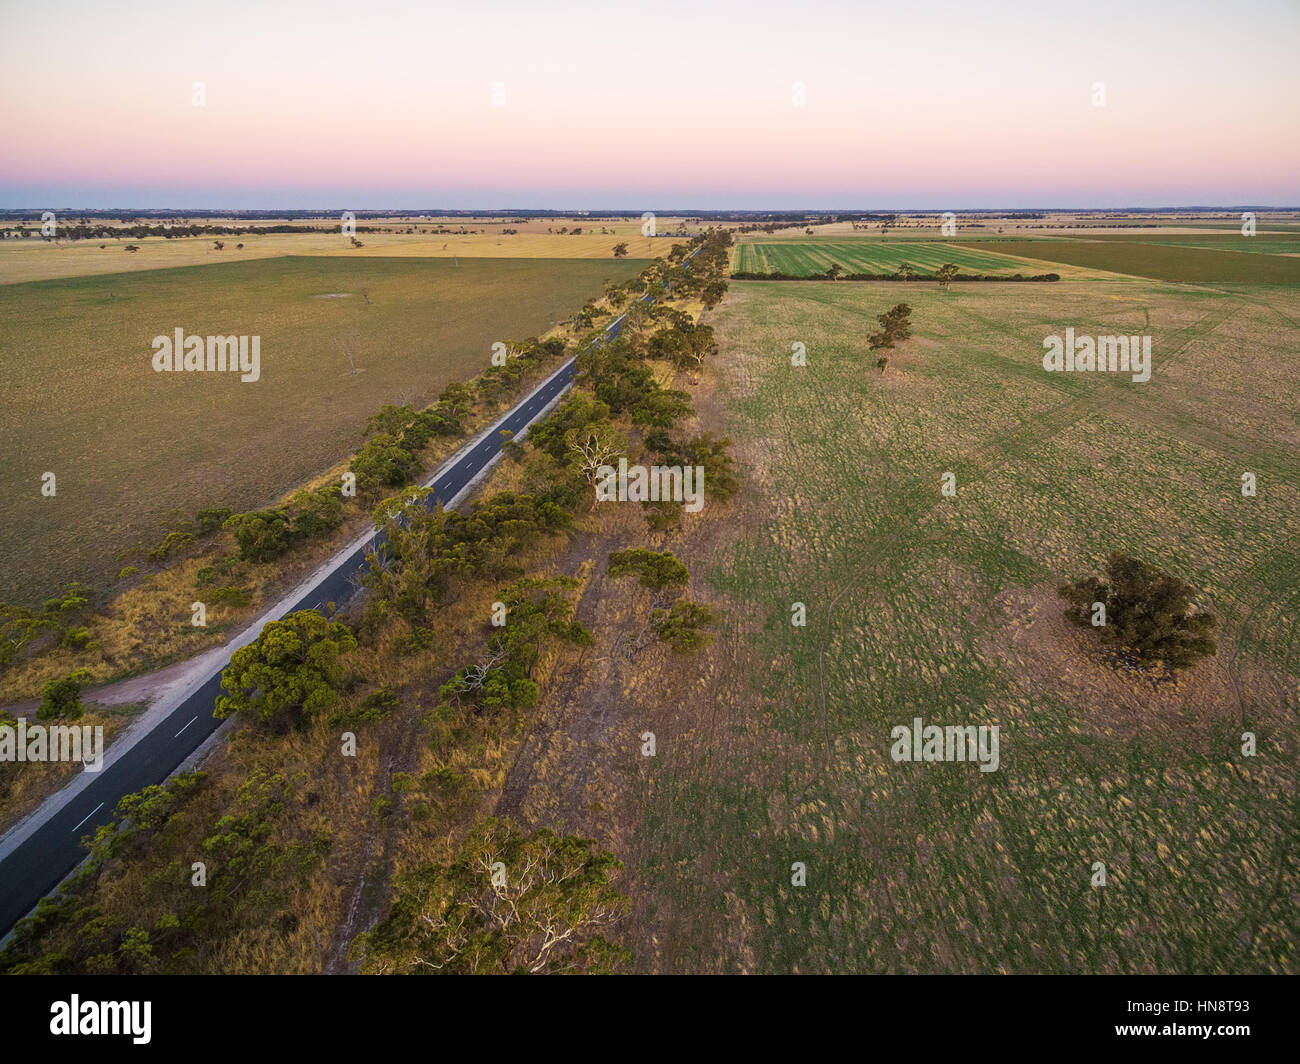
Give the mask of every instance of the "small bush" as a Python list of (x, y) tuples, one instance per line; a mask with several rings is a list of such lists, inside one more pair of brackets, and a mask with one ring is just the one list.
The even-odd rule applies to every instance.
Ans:
[(209, 508), (199, 510), (195, 515), (193, 523), (193, 532), (196, 537), (205, 537), (212, 534), (221, 529), (224, 523), (231, 515), (232, 511), (228, 508)]
[(659, 552), (637, 548), (611, 553), (609, 561), (608, 575), (615, 577), (631, 574), (638, 575), (641, 586), (657, 591), (672, 586), (684, 587), (689, 579), (689, 569), (670, 552)]
[(330, 716), (329, 721), (331, 727), (351, 728), (362, 724), (375, 722), (382, 719), (401, 705), (401, 700), (390, 687), (381, 687), (365, 697), (355, 709), (343, 711)]
[(177, 551), (194, 543), (195, 539), (194, 535), (188, 532), (178, 531), (172, 531), (167, 534), (159, 546), (148, 552), (149, 561), (161, 562), (166, 560)]
[(278, 558), (292, 546), (293, 539), (289, 515), (284, 510), (252, 511), (236, 515), (227, 520), (226, 525), (232, 528), (241, 559), (256, 562), (266, 562)]
[(400, 656), (411, 656), (428, 649), (433, 643), (435, 634), (432, 629), (425, 627), (415, 627), (409, 635), (395, 641), (394, 646), (394, 652)]
[(60, 679), (49, 682), (42, 689), (42, 699), (36, 714), (37, 720), (49, 720), (54, 719), (75, 720), (83, 716), (84, 708), (80, 697), (82, 686), (90, 675), (86, 670), (77, 670)]
[(92, 646), (91, 636), (88, 627), (71, 628), (66, 631), (62, 639), (62, 645), (72, 649), (86, 649)]
[(706, 626), (715, 624), (718, 618), (714, 611), (703, 605), (687, 599), (679, 599), (669, 610), (659, 609), (653, 610), (651, 625), (661, 640), (665, 642), (676, 652), (682, 654), (693, 653), (709, 645), (714, 637), (712, 633), (701, 630)]
[(381, 687), (364, 698), (361, 704), (361, 720), (377, 720), (401, 706), (401, 700), (390, 687)]
[(252, 601), (250, 592), (237, 586), (224, 586), (215, 588), (207, 593), (207, 598), (213, 602), (223, 604), (235, 608), (241, 608), (249, 605)]

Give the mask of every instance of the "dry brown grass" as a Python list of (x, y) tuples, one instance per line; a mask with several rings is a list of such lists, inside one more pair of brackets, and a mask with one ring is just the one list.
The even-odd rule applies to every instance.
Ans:
[[(218, 238), (226, 244), (223, 251), (214, 250), (214, 237), (158, 237), (46, 242), (36, 238), (0, 240), (0, 285), (42, 280), (112, 274), (290, 256), (480, 258), (613, 259), (613, 245), (626, 241), (630, 258), (650, 259), (666, 255), (677, 240), (641, 237), (641, 221), (597, 222), (594, 234), (584, 219), (538, 220), (489, 224), (481, 220), (443, 220), (449, 229), (486, 229), (465, 235), (425, 233), (436, 223), (416, 223), (417, 233), (405, 234), (406, 220), (363, 220), (357, 224), (401, 228), (401, 233), (358, 233), (363, 248), (354, 248), (342, 234), (259, 234)], [(658, 219), (660, 231), (675, 230), (681, 219)], [(547, 229), (583, 227), (583, 234), (548, 234)], [(517, 228), (518, 235), (502, 235), (502, 228)], [(139, 252), (125, 253), (126, 244), (139, 246)], [(612, 232), (600, 234), (601, 225)]]

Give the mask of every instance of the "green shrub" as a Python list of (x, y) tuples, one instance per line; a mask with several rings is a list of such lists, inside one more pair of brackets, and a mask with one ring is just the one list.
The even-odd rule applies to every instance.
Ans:
[(401, 707), (401, 700), (391, 688), (384, 686), (364, 697), (360, 706), (360, 719), (365, 721), (378, 720)]
[(148, 552), (147, 558), (152, 561), (159, 562), (164, 561), (180, 549), (192, 545), (195, 541), (194, 535), (188, 532), (178, 531), (172, 531), (167, 534), (159, 546)]
[(342, 502), (340, 488), (332, 485), (312, 491), (300, 493), (293, 498), (293, 505), (296, 511), (293, 520), (293, 534), (296, 538), (311, 539), (324, 538), (342, 525)]
[(234, 608), (241, 608), (249, 605), (252, 600), (250, 592), (237, 586), (224, 586), (215, 588), (207, 592), (207, 597), (211, 602), (221, 603)]
[(670, 586), (685, 586), (689, 579), (689, 569), (670, 552), (658, 552), (641, 548), (635, 548), (612, 553), (609, 560), (608, 575), (615, 577), (631, 574), (637, 574), (642, 586), (652, 590), (661, 590)]
[(484, 707), (530, 708), (536, 701), (540, 691), (531, 678), (544, 646), (550, 641), (561, 641), (576, 645), (591, 645), (591, 633), (574, 619), (574, 606), (562, 592), (576, 588), (577, 582), (572, 577), (521, 579), (500, 592), (500, 598), (507, 608), (507, 624), (492, 636), (489, 645), (491, 655), (486, 662), (463, 667), (440, 690), (440, 697), (458, 701), (465, 700)]
[(240, 557), (246, 560), (259, 563), (271, 561), (283, 555), (294, 543), (289, 514), (283, 509), (278, 510), (256, 511), (235, 515), (227, 520), (226, 525), (233, 529)]
[(417, 626), (406, 636), (394, 642), (394, 652), (400, 656), (411, 656), (426, 650), (433, 645), (435, 633), (431, 628)]
[(63, 646), (73, 649), (86, 649), (92, 646), (91, 634), (87, 627), (68, 628), (61, 641)]
[(77, 670), (62, 678), (49, 682), (41, 690), (41, 702), (36, 714), (37, 720), (49, 720), (54, 719), (75, 720), (83, 716), (84, 708), (80, 697), (83, 684), (89, 679), (90, 673), (85, 670)]
[(682, 654), (693, 653), (709, 645), (714, 638), (713, 634), (701, 630), (706, 626), (716, 623), (717, 615), (706, 606), (686, 599), (678, 599), (669, 610), (657, 609), (653, 611), (651, 625), (660, 639), (667, 643), (675, 652)]
[(65, 617), (79, 613), (88, 605), (92, 589), (75, 582), (69, 584), (60, 595), (45, 601), (42, 606), (42, 611), (48, 615)]
[(221, 529), (224, 523), (231, 515), (232, 511), (228, 508), (208, 508), (197, 511), (193, 523), (192, 530), (195, 536), (201, 538), (212, 534)]

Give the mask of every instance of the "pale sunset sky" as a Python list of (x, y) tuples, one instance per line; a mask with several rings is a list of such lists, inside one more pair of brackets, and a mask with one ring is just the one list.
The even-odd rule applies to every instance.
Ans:
[[(2, 127), (0, 207), (808, 209), (1297, 205), (1300, 191), (1300, 0), (1105, 0), (1077, 3), (1037, 0), (877, 2), (873, 0), (663, 0), (658, 3), (474, 0), (456, 3), (134, 0), (3, 0), (0, 11)], [(194, 82), (202, 82), (206, 105), (194, 106)], [(1096, 82), (1104, 84), (1105, 106), (1094, 106)]]

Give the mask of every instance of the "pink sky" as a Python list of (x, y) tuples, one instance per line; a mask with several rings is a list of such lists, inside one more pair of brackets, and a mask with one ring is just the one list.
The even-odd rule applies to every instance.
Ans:
[[(0, 206), (419, 207), (932, 207), (1300, 204), (1300, 6), (1287, 0), (1244, 0), (1240, 3), (930, 4), (665, 2), (640, 6), (564, 3), (395, 4), (124, 3), (55, 0), (0, 14), (0, 31), (10, 46), (0, 75), (6, 146), (0, 165)], [(193, 82), (204, 82), (206, 106), (192, 105)], [(1092, 105), (1098, 82), (1105, 85), (1105, 107)]]

